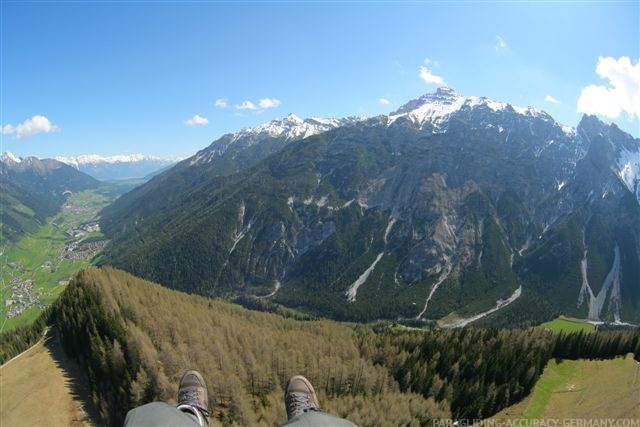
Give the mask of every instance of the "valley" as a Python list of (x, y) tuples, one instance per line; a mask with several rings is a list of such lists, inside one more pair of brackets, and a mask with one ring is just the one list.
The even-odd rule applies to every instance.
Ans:
[(640, 0), (502, 1), (279, 1), (0, 1), (0, 427), (47, 426), (142, 426), (180, 423), (158, 410), (193, 412), (200, 427), (262, 427), (334, 424), (322, 411), (364, 427), (640, 427), (640, 19)]
[(70, 195), (58, 214), (49, 218), (34, 232), (25, 234), (16, 243), (3, 239), (0, 251), (0, 317), (1, 321), (0, 332), (10, 331), (21, 325), (28, 325), (47, 307), (53, 303), (63, 291), (73, 275), (82, 268), (90, 265), (95, 256), (105, 247), (106, 241), (100, 230), (96, 216), (101, 209), (109, 203), (129, 186), (125, 184), (104, 184), (96, 189), (86, 190)]

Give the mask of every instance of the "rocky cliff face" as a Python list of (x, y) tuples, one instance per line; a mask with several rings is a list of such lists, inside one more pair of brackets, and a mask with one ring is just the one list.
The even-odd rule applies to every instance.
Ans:
[[(482, 98), (460, 96), (445, 88), (411, 101), (393, 114), (346, 123), (308, 136), (302, 133), (289, 138), (283, 133), (247, 142), (239, 152), (246, 156), (248, 147), (272, 147), (275, 154), (254, 160), (224, 174), (198, 168), (204, 159), (217, 159), (230, 149), (204, 155), (203, 151), (129, 196), (128, 202), (105, 211), (103, 227), (115, 237), (106, 261), (169, 286), (212, 295), (267, 295), (279, 303), (340, 318), (360, 320), (403, 317), (438, 320), (444, 326), (460, 326), (473, 322), (532, 323), (561, 313), (601, 320), (639, 322), (640, 316), (640, 206), (637, 174), (640, 141), (589, 116), (574, 130), (560, 125), (544, 112), (519, 108)], [(161, 186), (161, 182), (182, 182), (184, 186)]]

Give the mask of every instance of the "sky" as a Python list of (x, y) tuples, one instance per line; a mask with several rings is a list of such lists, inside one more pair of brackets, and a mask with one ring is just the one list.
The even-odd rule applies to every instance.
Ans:
[(595, 114), (639, 138), (640, 132), (640, 1), (600, 2), (477, 2), (465, 1), (355, 2), (319, 1), (307, 2), (127, 1), (0, 1), (0, 149), (21, 156), (51, 157), (96, 154), (107, 156), (139, 153), (163, 157), (188, 157), (224, 134), (294, 113), (302, 117), (337, 117), (388, 114), (410, 100), (445, 85), (466, 96), (482, 96), (520, 106), (534, 106), (549, 113), (562, 124), (576, 127), (583, 113)]

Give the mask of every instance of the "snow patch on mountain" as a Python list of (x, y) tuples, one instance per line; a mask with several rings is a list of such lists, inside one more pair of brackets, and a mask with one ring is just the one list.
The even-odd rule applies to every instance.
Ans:
[(209, 147), (198, 152), (190, 162), (190, 165), (210, 162), (216, 156), (221, 155), (234, 145), (239, 145), (243, 150), (269, 138), (280, 138), (287, 142), (302, 139), (325, 132), (329, 130), (358, 122), (365, 119), (364, 117), (330, 118), (318, 118), (314, 117), (303, 119), (294, 114), (290, 114), (286, 117), (276, 119), (252, 128), (244, 128), (233, 134), (226, 134)]
[(312, 118), (302, 119), (294, 114), (290, 114), (286, 117), (281, 119), (276, 119), (253, 128), (245, 128), (235, 133), (231, 141), (232, 143), (242, 138), (258, 135), (262, 137), (279, 137), (288, 140), (302, 139), (341, 126), (354, 120), (352, 118), (340, 119), (330, 119)]
[(573, 127), (568, 126), (564, 125), (560, 125), (560, 126), (562, 130), (565, 135), (571, 138), (575, 137), (577, 133), (575, 128)]
[(22, 159), (21, 158), (16, 156), (12, 153), (7, 151), (8, 152), (3, 152), (1, 158), (0, 156), (0, 161), (5, 162), (21, 163)]
[(640, 205), (640, 151), (631, 151), (623, 148), (620, 152), (616, 162), (618, 170), (616, 172), (618, 176), (629, 190), (635, 195), (638, 202)]

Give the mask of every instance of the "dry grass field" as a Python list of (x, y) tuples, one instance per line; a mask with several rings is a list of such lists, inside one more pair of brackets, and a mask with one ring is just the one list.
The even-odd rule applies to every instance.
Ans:
[(0, 427), (25, 426), (71, 426), (76, 427), (93, 425), (85, 410), (88, 406), (84, 400), (88, 395), (87, 388), (79, 375), (77, 366), (67, 359), (55, 337), (48, 337), (0, 368)]

